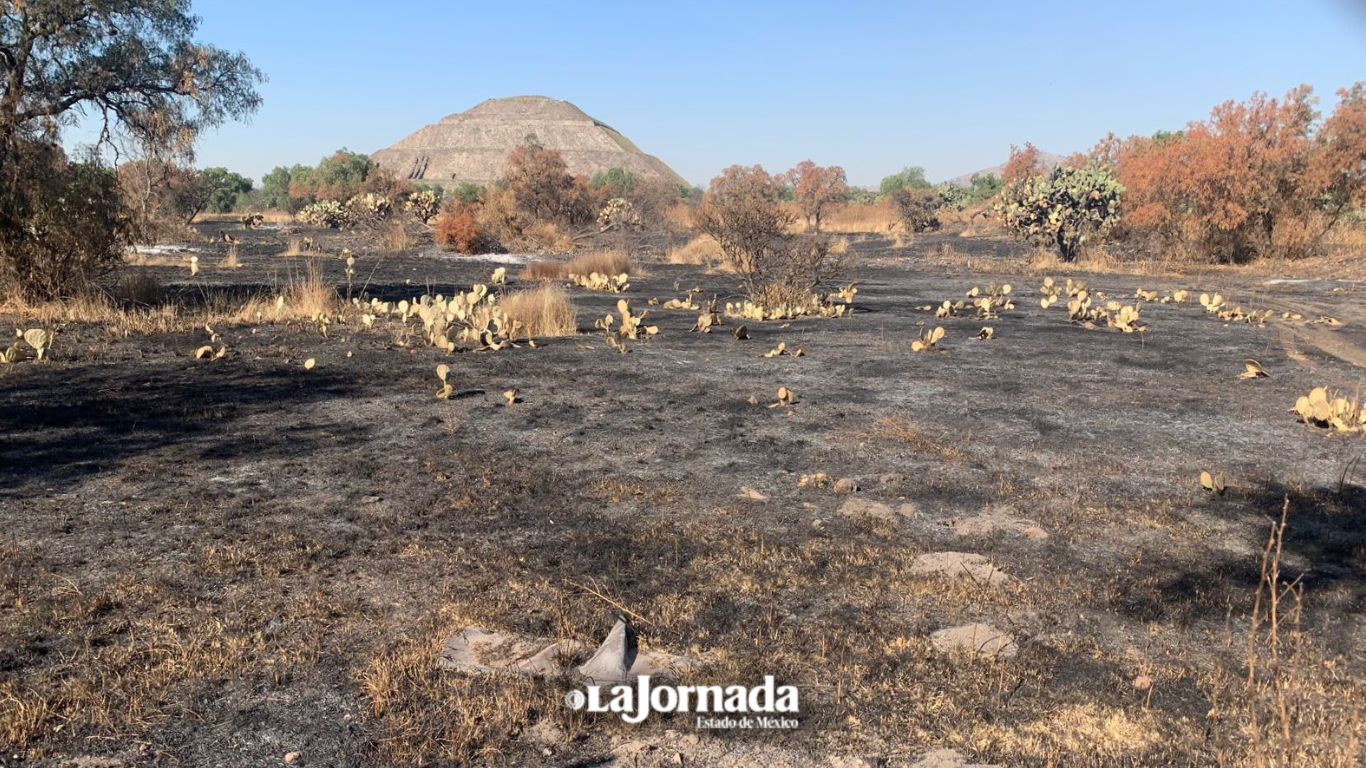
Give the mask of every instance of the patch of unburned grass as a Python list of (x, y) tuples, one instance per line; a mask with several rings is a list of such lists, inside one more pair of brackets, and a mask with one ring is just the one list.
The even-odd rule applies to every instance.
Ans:
[(699, 266), (710, 272), (729, 271), (730, 268), (718, 242), (708, 235), (703, 234), (695, 237), (683, 246), (669, 249), (666, 259), (669, 264)]
[(558, 280), (567, 279), (571, 274), (588, 275), (595, 272), (606, 275), (616, 275), (624, 273), (639, 276), (641, 270), (628, 253), (618, 250), (607, 250), (581, 254), (568, 261), (539, 261), (529, 262), (518, 276), (521, 280)]
[(522, 323), (525, 333), (532, 338), (547, 338), (573, 336), (578, 332), (576, 309), (567, 292), (560, 285), (546, 284), (538, 287), (516, 291), (503, 296), (499, 301), (499, 306), (513, 319)]

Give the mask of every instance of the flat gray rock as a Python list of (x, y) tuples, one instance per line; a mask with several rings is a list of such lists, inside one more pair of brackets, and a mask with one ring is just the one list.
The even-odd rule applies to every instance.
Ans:
[(1020, 535), (1033, 539), (1040, 540), (1048, 538), (1048, 534), (1036, 521), (1016, 516), (1005, 510), (987, 510), (977, 515), (953, 520), (950, 524), (955, 533), (961, 536), (987, 537), (1003, 533)]
[(944, 653), (964, 653), (974, 657), (990, 659), (1012, 659), (1018, 652), (1018, 645), (1009, 634), (984, 623), (972, 623), (935, 631), (929, 638), (936, 649)]
[(975, 553), (953, 552), (933, 552), (917, 556), (911, 565), (910, 574), (917, 576), (933, 577), (937, 576), (969, 579), (974, 582), (994, 586), (1002, 586), (1014, 581), (1011, 577), (993, 565), (986, 557)]

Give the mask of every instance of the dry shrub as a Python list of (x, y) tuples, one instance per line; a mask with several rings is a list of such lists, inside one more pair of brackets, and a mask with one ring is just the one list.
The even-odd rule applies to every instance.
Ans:
[(718, 242), (709, 235), (703, 234), (695, 237), (681, 248), (671, 248), (667, 256), (668, 263), (678, 265), (703, 266), (709, 271), (717, 271), (729, 268), (724, 255)]
[(479, 204), (475, 212), (477, 222), (480, 232), (491, 242), (506, 244), (520, 242), (524, 230), (528, 223), (517, 204), (517, 199), (510, 190), (492, 186), (482, 192)]
[(436, 244), (462, 254), (471, 255), (487, 249), (489, 239), (473, 208), (467, 205), (460, 205), (442, 212), (435, 220), (434, 237)]
[(1366, 253), (1366, 221), (1352, 221), (1334, 229), (1324, 239), (1324, 244), (1333, 250), (1340, 250), (1350, 254)]
[(942, 222), (939, 214), (944, 205), (943, 197), (938, 190), (912, 187), (906, 187), (896, 191), (892, 196), (892, 201), (900, 221), (905, 229), (913, 233), (922, 233), (940, 229)]
[(1215, 108), (1207, 121), (1191, 123), (1184, 132), (1119, 140), (1111, 135), (1096, 148), (1095, 154), (1115, 167), (1118, 180), (1124, 186), (1122, 235), (1167, 251), (1188, 245), (1187, 255), (1205, 262), (1243, 263), (1260, 258), (1302, 258), (1320, 254), (1325, 233), (1366, 202), (1366, 173), (1360, 160), (1366, 152), (1366, 84), (1341, 91), (1339, 105), (1327, 119), (1319, 121), (1311, 88), (1302, 85), (1279, 100), (1256, 94), (1246, 102), (1227, 102)]
[(523, 246), (528, 250), (545, 253), (564, 253), (572, 251), (574, 247), (572, 239), (555, 223), (548, 221), (539, 221), (525, 228), (522, 240), (513, 244)]
[(846, 199), (849, 193), (844, 169), (840, 166), (820, 167), (808, 159), (799, 163), (785, 175), (792, 189), (800, 215), (806, 221), (808, 229), (817, 232), (821, 231), (824, 217), (837, 205)]
[(592, 222), (605, 199), (600, 199), (599, 193), (607, 190), (593, 190), (587, 178), (570, 174), (561, 153), (557, 150), (544, 148), (533, 142), (527, 142), (513, 150), (508, 156), (503, 181), (515, 200), (518, 208), (533, 222), (551, 222), (566, 226), (586, 225)]
[(1222, 762), (1264, 768), (1287, 768), (1300, 765), (1339, 768), (1359, 767), (1366, 756), (1366, 722), (1362, 722), (1366, 704), (1366, 692), (1341, 658), (1328, 658), (1302, 626), (1304, 588), (1300, 578), (1288, 579), (1282, 572), (1282, 556), (1290, 504), (1286, 498), (1279, 521), (1271, 525), (1262, 560), (1240, 668), (1222, 669), (1212, 692), (1216, 722), (1223, 727), (1217, 731)]
[(808, 305), (816, 288), (840, 276), (847, 266), (846, 257), (831, 254), (828, 240), (823, 236), (795, 236), (788, 233), (795, 217), (781, 206), (782, 182), (760, 167), (731, 166), (713, 180), (698, 212), (699, 229), (716, 240), (729, 263), (743, 281), (745, 294), (756, 304), (768, 307)]
[(663, 220), (667, 229), (674, 232), (692, 232), (695, 228), (695, 206), (688, 203), (680, 201), (666, 208), (663, 213)]
[(5, 171), (10, 180), (0, 191), (0, 291), (7, 296), (35, 300), (76, 297), (95, 280), (122, 262), (122, 244), (127, 232), (115, 174), (93, 164), (68, 162), (60, 148), (39, 142), (21, 142), (22, 153), (12, 154)]
[(546, 284), (539, 287), (513, 292), (500, 299), (499, 306), (513, 319), (522, 323), (526, 334), (533, 338), (546, 338), (572, 336), (578, 331), (576, 309), (564, 288), (556, 284)]
[(413, 238), (408, 230), (402, 217), (395, 217), (390, 219), (381, 227), (380, 236), (384, 251), (406, 251), (413, 247)]

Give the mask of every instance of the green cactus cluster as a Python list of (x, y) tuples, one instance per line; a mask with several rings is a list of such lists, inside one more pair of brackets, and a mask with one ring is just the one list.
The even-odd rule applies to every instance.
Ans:
[(600, 232), (636, 230), (642, 227), (642, 219), (635, 207), (630, 201), (620, 197), (616, 197), (607, 201), (596, 218)]
[(1005, 223), (1018, 237), (1040, 245), (1056, 247), (1062, 261), (1073, 262), (1081, 250), (1091, 239), (1102, 236), (1117, 222), (1124, 188), (1106, 167), (1097, 164), (1082, 167), (1060, 166), (1047, 175), (1035, 176), (1013, 183), (1005, 189), (998, 207)]
[(307, 205), (298, 213), (298, 218), (313, 226), (335, 229), (342, 229), (351, 226), (355, 220), (353, 213), (347, 206), (335, 200), (322, 200)]

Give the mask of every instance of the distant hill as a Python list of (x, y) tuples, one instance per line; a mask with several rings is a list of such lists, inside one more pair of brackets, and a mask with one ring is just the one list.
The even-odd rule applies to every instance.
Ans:
[[(992, 174), (999, 177), (1004, 169), (1005, 163), (983, 169), (946, 180), (947, 184), (964, 187), (970, 186), (972, 176), (980, 174)], [(1062, 164), (1066, 158), (1063, 156), (1039, 150), (1039, 163), (1048, 171)]]

